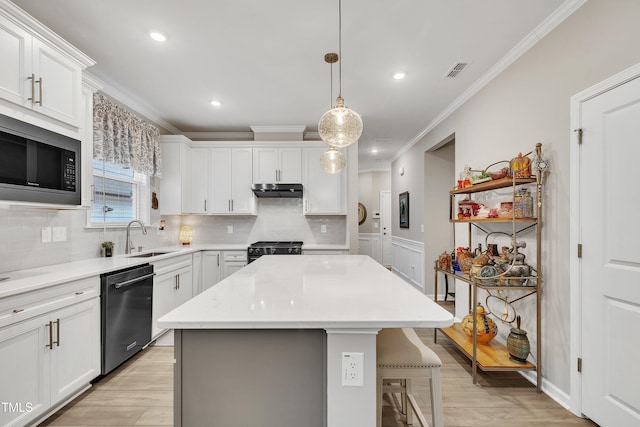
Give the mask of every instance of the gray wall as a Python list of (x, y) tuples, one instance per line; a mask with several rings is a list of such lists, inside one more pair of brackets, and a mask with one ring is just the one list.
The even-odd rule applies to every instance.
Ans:
[[(569, 247), (569, 145), (576, 143), (570, 125), (569, 99), (573, 95), (639, 62), (640, 54), (637, 43), (640, 38), (640, 0), (590, 0), (540, 41), (460, 108), (436, 127), (408, 152), (392, 163), (392, 188), (394, 200), (401, 191), (411, 191), (411, 221), (424, 215), (423, 183), (423, 153), (453, 134), (456, 140), (456, 173), (466, 165), (483, 167), (495, 161), (514, 157), (518, 151), (528, 151), (538, 142), (542, 142), (544, 155), (551, 159), (552, 168), (547, 180), (544, 198), (543, 262), (546, 267), (543, 297), (543, 373), (546, 380), (568, 395), (570, 388), (570, 370), (574, 365), (569, 359), (569, 266), (567, 260), (574, 252)], [(396, 216), (393, 222), (393, 235), (423, 241), (419, 228), (399, 229)], [(397, 169), (403, 165), (406, 176), (398, 176)]]

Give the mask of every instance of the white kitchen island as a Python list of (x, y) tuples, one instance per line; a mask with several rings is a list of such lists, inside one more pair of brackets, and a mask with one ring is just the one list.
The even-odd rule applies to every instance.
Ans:
[[(359, 255), (281, 256), (264, 256), (161, 318), (158, 323), (161, 327), (175, 329), (174, 421), (176, 426), (250, 426), (307, 427), (376, 426), (376, 334), (382, 328), (407, 327), (446, 327), (452, 324), (454, 317), (420, 292), (368, 257)], [(363, 386), (343, 386), (342, 353), (362, 353), (364, 357)]]

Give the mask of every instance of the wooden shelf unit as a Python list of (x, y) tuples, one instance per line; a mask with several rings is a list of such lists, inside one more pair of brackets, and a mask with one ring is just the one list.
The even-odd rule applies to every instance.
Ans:
[[(472, 225), (484, 233), (489, 233), (477, 225), (481, 223), (506, 223), (513, 224), (512, 239), (529, 228), (536, 227), (536, 250), (535, 254), (536, 276), (527, 278), (529, 286), (511, 286), (504, 282), (495, 284), (482, 283), (480, 278), (472, 277), (467, 274), (456, 274), (452, 271), (440, 269), (437, 259), (434, 266), (435, 277), (434, 300), (438, 302), (438, 274), (443, 274), (469, 284), (469, 307), (473, 313), (478, 300), (478, 290), (511, 290), (524, 292), (524, 296), (517, 298), (514, 302), (535, 294), (536, 298), (536, 330), (535, 365), (529, 362), (525, 364), (515, 362), (510, 359), (508, 349), (505, 345), (494, 340), (487, 344), (477, 344), (476, 327), (476, 316), (473, 316), (473, 337), (467, 336), (458, 322), (449, 328), (439, 330), (450, 340), (471, 360), (473, 383), (477, 384), (477, 368), (486, 371), (506, 371), (535, 370), (537, 377), (537, 392), (541, 393), (542, 381), (542, 374), (540, 369), (542, 356), (541, 321), (541, 284), (542, 278), (541, 235), (542, 213), (542, 172), (537, 171), (535, 176), (523, 178), (506, 178), (480, 183), (469, 187), (450, 191), (450, 221), (453, 225), (455, 234), (455, 223), (467, 223), (469, 248), (472, 249)], [(455, 197), (459, 195), (466, 195), (499, 189), (512, 188), (512, 201), (515, 201), (516, 188), (525, 185), (536, 185), (536, 194), (534, 200), (535, 218), (479, 218), (475, 217), (460, 219), (454, 218)], [(541, 157), (541, 144), (537, 144), (534, 153)], [(529, 224), (517, 231), (515, 224)], [(436, 330), (434, 339), (438, 339)]]
[[(493, 340), (485, 344), (478, 344), (476, 347), (476, 359), (478, 368), (484, 371), (503, 371), (536, 370), (536, 366), (529, 362), (524, 364), (515, 362), (511, 360), (506, 346), (499, 342)], [(451, 327), (439, 329), (448, 338), (471, 360), (473, 360), (473, 343), (469, 336), (464, 332), (460, 323), (455, 323)]]

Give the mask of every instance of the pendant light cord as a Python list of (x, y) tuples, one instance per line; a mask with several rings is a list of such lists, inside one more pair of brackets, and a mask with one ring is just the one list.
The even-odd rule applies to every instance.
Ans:
[(337, 96), (341, 97), (341, 67), (342, 61), (341, 40), (342, 24), (341, 13), (341, 0), (339, 0), (339, 59), (338, 57), (339, 65), (339, 95)]

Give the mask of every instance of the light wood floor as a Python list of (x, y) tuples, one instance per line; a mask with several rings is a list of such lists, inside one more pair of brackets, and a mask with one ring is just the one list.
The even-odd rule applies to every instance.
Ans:
[[(433, 343), (433, 329), (416, 329), (420, 338), (438, 354), (442, 361), (442, 386), (445, 427), (480, 426), (528, 427), (533, 426), (596, 426), (592, 422), (576, 417), (545, 395), (536, 393), (535, 387), (518, 374), (500, 372), (480, 373), (478, 386), (472, 384), (469, 361), (439, 333), (437, 345)], [(152, 346), (142, 352), (102, 380), (42, 424), (48, 426), (168, 426), (173, 425), (172, 390), (173, 347)], [(402, 418), (387, 395), (383, 407), (383, 426), (391, 427), (404, 426)], [(414, 381), (414, 393), (428, 421), (430, 420), (429, 399), (426, 382)]]

